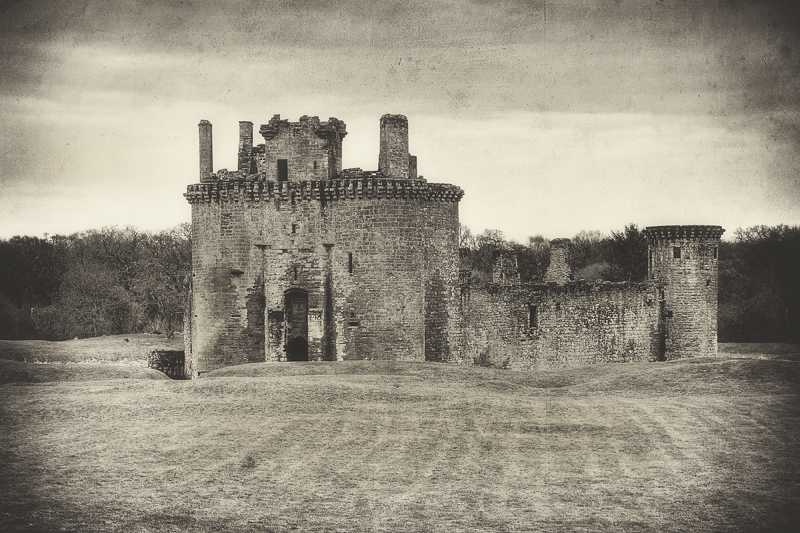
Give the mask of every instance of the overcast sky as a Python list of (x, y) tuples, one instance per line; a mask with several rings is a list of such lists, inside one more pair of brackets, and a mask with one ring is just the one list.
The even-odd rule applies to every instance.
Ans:
[(110, 225), (159, 230), (190, 220), (190, 208), (181, 194), (198, 179), (198, 121), (213, 122), (215, 169), (235, 169), (239, 120), (253, 121), (256, 130), (275, 113), (295, 122), (303, 114), (344, 119), (349, 133), (343, 144), (343, 166), (377, 169), (379, 116), (388, 112), (409, 117), (410, 150), (426, 180), (462, 186), (461, 221), (477, 233), (492, 227), (523, 243), (529, 236), (570, 237), (580, 230), (621, 230), (625, 225), (720, 224), (729, 231), (758, 224), (800, 224), (800, 21), (791, 1), (725, 0), (501, 0), (403, 1), (318, 0), (66, 1), (2, 1), (0, 7), (0, 236), (62, 234)]

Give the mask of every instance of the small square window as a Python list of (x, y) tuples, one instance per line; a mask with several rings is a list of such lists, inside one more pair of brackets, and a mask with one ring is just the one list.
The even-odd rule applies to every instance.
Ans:
[(673, 247), (673, 258), (678, 259), (682, 258), (681, 257), (681, 248), (679, 247)]

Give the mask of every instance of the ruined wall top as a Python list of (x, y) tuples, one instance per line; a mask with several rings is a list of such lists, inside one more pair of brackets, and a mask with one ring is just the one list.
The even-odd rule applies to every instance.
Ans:
[(343, 138), (347, 135), (346, 124), (342, 121), (334, 117), (330, 117), (327, 121), (321, 122), (318, 116), (311, 117), (304, 115), (296, 122), (281, 119), (280, 114), (275, 114), (268, 123), (260, 126), (259, 133), (264, 137), (266, 141), (270, 141), (283, 132), (290, 132), (294, 133), (294, 128), (308, 128), (321, 138), (334, 138), (338, 133), (339, 139)]
[(550, 241), (550, 264), (546, 272), (544, 279), (545, 283), (554, 283), (563, 285), (571, 281), (572, 277), (571, 269), (569, 265), (569, 247), (571, 243), (571, 239), (562, 238), (558, 239), (554, 239)]
[(399, 114), (384, 114), (381, 118), (381, 123), (393, 124), (401, 126), (408, 124), (408, 120), (406, 116)]
[(384, 176), (395, 179), (416, 179), (416, 158), (409, 154), (408, 119), (403, 115), (384, 114), (380, 120), (380, 139), (378, 169)]

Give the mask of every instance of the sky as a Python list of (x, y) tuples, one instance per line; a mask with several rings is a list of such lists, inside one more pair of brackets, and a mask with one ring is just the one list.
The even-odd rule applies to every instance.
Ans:
[(410, 152), (418, 157), (419, 172), (430, 182), (455, 184), (465, 190), (459, 217), (476, 234), (492, 228), (521, 243), (530, 236), (571, 237), (581, 230), (619, 231), (626, 225), (721, 224), (731, 239), (736, 227), (800, 223), (800, 13), (791, 0), (401, 0), (272, 1), (0, 0), (0, 238), (65, 234), (111, 225), (155, 231), (190, 221), (190, 207), (183, 197), (187, 185), (198, 181), (198, 123), (203, 118), (213, 123), (214, 170), (237, 167), (238, 120), (264, 124), (275, 114), (295, 122), (302, 115), (339, 118), (348, 124), (343, 146), (343, 168), (377, 169), (380, 115), (390, 113), (408, 116)]

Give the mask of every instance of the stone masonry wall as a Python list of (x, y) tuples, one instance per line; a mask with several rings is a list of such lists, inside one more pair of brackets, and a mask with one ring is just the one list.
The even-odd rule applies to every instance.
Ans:
[(461, 329), (459, 301), (459, 257), (458, 240), (460, 228), (457, 202), (436, 200), (428, 200), (423, 204), (424, 214), (424, 235), (425, 287), (424, 297), (425, 301), (424, 317), (425, 323), (425, 360), (449, 362), (462, 360), (459, 352)]
[(465, 289), (462, 299), (464, 326), (463, 352), (465, 361), (522, 370), (546, 367), (562, 367), (615, 362), (654, 361), (658, 359), (659, 337), (658, 286), (654, 283), (572, 283), (565, 285), (527, 284), (520, 286), (487, 285)]
[[(408, 139), (408, 122), (406, 117), (402, 115), (392, 115), (388, 114), (382, 116), (380, 120), (380, 145), (378, 170), (388, 177), (398, 179), (408, 179), (410, 163)], [(413, 170), (416, 175), (416, 163)]]
[(550, 243), (550, 263), (544, 277), (545, 283), (556, 283), (560, 285), (568, 283), (572, 277), (571, 270), (569, 264), (569, 249), (571, 241), (568, 239), (553, 239)]
[(192, 309), (193, 313), (191, 329), (194, 337), (191, 343), (190, 365), (197, 374), (225, 366), (263, 360), (263, 335), (257, 322), (247, 316), (255, 311), (247, 306), (258, 264), (251, 261), (252, 235), (248, 228), (259, 224), (260, 213), (236, 202), (230, 201), (204, 204), (192, 209), (192, 284), (193, 288)]
[(347, 135), (345, 123), (333, 117), (322, 123), (319, 118), (304, 116), (297, 122), (281, 120), (280, 115), (275, 115), (267, 124), (261, 125), (259, 132), (265, 138), (265, 143), (256, 150), (255, 165), (262, 179), (278, 181), (278, 159), (286, 159), (288, 167), (288, 182), (298, 182), (308, 180), (325, 180), (335, 178), (341, 172), (342, 140)]
[[(458, 210), (457, 203), (463, 193), (456, 187), (418, 182), (373, 179), (280, 183), (243, 178), (237, 173), (218, 173), (213, 183), (191, 185), (186, 195), (193, 209), (193, 272), (195, 317), (190, 362), (198, 373), (242, 362), (286, 360), (285, 292), (291, 289), (304, 290), (308, 298), (308, 342), (310, 359), (399, 359), (404, 360), (447, 359), (451, 336), (456, 339), (458, 328), (449, 318), (456, 315)], [(442, 337), (426, 342), (426, 335)]]
[(665, 332), (665, 355), (667, 359), (717, 355), (718, 275), (718, 250), (720, 237), (724, 230), (718, 226), (663, 226), (646, 228), (645, 232), (649, 239), (648, 278), (661, 281), (664, 285), (663, 297)]

